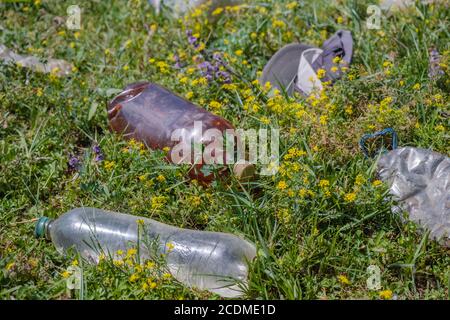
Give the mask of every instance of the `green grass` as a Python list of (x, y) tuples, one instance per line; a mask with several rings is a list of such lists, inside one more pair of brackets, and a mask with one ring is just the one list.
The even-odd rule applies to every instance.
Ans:
[[(66, 2), (55, 0), (36, 5), (31, 2), (0, 4), (0, 42), (19, 52), (65, 59), (72, 62), (78, 69), (72, 76), (59, 79), (14, 66), (0, 65), (0, 295), (3, 299), (109, 299), (220, 298), (207, 292), (191, 291), (171, 279), (165, 279), (158, 265), (143, 271), (117, 266), (107, 260), (99, 266), (90, 266), (73, 255), (65, 257), (58, 254), (52, 244), (33, 237), (34, 219), (43, 216), (56, 217), (75, 207), (90, 206), (148, 217), (179, 227), (228, 232), (245, 236), (258, 246), (258, 257), (251, 267), (247, 298), (280, 299), (380, 299), (379, 291), (390, 290), (401, 299), (449, 299), (449, 251), (430, 239), (411, 223), (404, 223), (391, 212), (386, 186), (373, 184), (376, 179), (374, 161), (366, 160), (358, 149), (358, 141), (362, 134), (391, 126), (398, 132), (400, 146), (426, 147), (449, 156), (449, 122), (444, 113), (449, 112), (448, 77), (440, 85), (427, 79), (428, 48), (435, 45), (443, 55), (443, 64), (449, 60), (449, 8), (443, 5), (423, 6), (382, 19), (381, 30), (368, 30), (365, 25), (367, 1), (307, 1), (292, 9), (286, 9), (287, 1), (255, 1), (237, 11), (225, 10), (207, 25), (205, 10), (185, 20), (173, 18), (165, 11), (158, 15), (143, 1), (80, 1), (83, 28), (77, 33), (52, 23), (54, 16), (66, 16)], [(306, 151), (304, 155), (284, 158), (279, 173), (273, 177), (262, 177), (250, 185), (241, 187), (238, 182), (215, 183), (205, 188), (184, 179), (186, 168), (167, 166), (160, 151), (139, 150), (108, 130), (106, 107), (113, 91), (137, 80), (149, 80), (163, 85), (245, 129), (273, 126), (281, 129), (280, 154), (287, 155), (289, 149)], [(287, 43), (298, 41), (318, 45), (341, 27), (352, 31), (355, 45), (354, 60), (349, 73), (319, 100), (313, 101), (298, 97), (297, 102), (282, 98), (269, 99), (253, 81), (274, 52)], [(193, 57), (199, 54), (187, 41), (185, 29), (192, 29), (204, 44), (204, 55), (209, 57), (216, 51), (223, 54), (233, 75), (234, 87), (225, 87), (218, 81), (205, 85), (194, 83), (199, 77)], [(83, 268), (84, 291), (67, 292), (63, 275), (75, 258)], [(371, 291), (366, 286), (368, 265), (380, 266), (382, 289)], [(101, 147), (106, 161), (96, 163), (92, 149), (96, 143)], [(68, 170), (70, 155), (78, 156), (81, 164), (78, 171)], [(180, 56), (185, 67), (174, 70), (173, 54)], [(156, 284), (155, 288), (142, 288), (147, 279)], [(222, 108), (210, 108), (210, 101), (220, 101)], [(392, 66), (382, 64), (391, 60)]]

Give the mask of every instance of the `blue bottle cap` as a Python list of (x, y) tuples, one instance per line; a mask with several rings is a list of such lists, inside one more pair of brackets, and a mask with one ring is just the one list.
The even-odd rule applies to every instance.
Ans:
[(41, 238), (46, 236), (46, 230), (48, 225), (51, 220), (47, 217), (40, 217), (35, 226), (35, 229), (34, 234), (36, 238)]

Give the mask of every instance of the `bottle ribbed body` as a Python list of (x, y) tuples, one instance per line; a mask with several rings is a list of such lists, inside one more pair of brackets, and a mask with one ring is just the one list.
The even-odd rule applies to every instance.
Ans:
[(101, 254), (115, 258), (118, 250), (125, 251), (130, 248), (135, 248), (139, 245), (139, 254), (141, 262), (152, 257), (152, 248), (156, 248), (157, 252), (165, 254), (167, 265), (173, 276), (179, 281), (190, 287), (194, 287), (214, 292), (225, 297), (236, 297), (242, 294), (237, 282), (246, 282), (248, 270), (248, 263), (255, 257), (256, 253), (254, 245), (239, 237), (225, 233), (190, 230), (175, 227), (160, 223), (151, 219), (139, 217), (92, 208), (83, 207), (71, 210), (52, 222), (49, 227), (49, 235), (57, 250), (61, 252), (73, 247), (85, 258), (93, 263), (98, 262)]

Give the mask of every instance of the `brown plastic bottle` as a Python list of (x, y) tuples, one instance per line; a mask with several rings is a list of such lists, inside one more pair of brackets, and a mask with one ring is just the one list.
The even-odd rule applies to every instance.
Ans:
[[(179, 143), (171, 139), (173, 131), (180, 128), (184, 139), (198, 139), (204, 146), (212, 141), (206, 141), (202, 135), (206, 130), (215, 128), (223, 132), (227, 129), (234, 129), (230, 123), (222, 118), (211, 113), (180, 97), (162, 86), (147, 82), (137, 82), (127, 86), (124, 91), (114, 98), (108, 106), (109, 125), (112, 130), (123, 134), (125, 139), (134, 139), (142, 142), (152, 149), (162, 149), (166, 147), (170, 148), (167, 159), (172, 162), (171, 155), (172, 148)], [(194, 163), (189, 173), (190, 177), (202, 183), (210, 183), (214, 178), (214, 174), (206, 172), (201, 170), (205, 162)], [(248, 178), (254, 175), (254, 166), (249, 164), (234, 165), (234, 174), (239, 178)], [(193, 124), (197, 121), (201, 121), (202, 128), (201, 133)], [(224, 176), (229, 170), (225, 167), (219, 170), (219, 175)], [(225, 154), (223, 163), (227, 164)]]

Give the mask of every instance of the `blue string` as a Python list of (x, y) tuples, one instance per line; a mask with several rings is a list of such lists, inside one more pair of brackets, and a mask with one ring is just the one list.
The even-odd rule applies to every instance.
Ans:
[(369, 134), (364, 134), (360, 140), (359, 145), (366, 158), (371, 158), (369, 154), (369, 152), (366, 146), (366, 144), (367, 140), (375, 138), (381, 136), (385, 136), (389, 134), (391, 134), (392, 138), (392, 149), (396, 149), (398, 145), (398, 138), (397, 134), (393, 128), (388, 128)]

